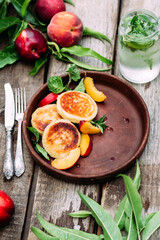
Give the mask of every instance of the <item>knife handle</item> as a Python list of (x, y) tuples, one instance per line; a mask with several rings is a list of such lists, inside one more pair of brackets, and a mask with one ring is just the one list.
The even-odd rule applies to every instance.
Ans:
[(13, 160), (12, 147), (12, 131), (13, 130), (9, 129), (10, 130), (6, 129), (6, 150), (4, 163), (3, 172), (5, 176), (5, 177), (7, 180), (11, 179), (14, 174)]

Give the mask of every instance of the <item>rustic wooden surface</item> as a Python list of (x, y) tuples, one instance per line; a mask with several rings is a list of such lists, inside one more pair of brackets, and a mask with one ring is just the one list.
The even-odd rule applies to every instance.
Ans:
[[(85, 208), (77, 194), (78, 190), (100, 202), (104, 208), (108, 209), (110, 213), (114, 216), (115, 211), (125, 193), (124, 192), (124, 185), (122, 179), (114, 179), (103, 184), (89, 185), (80, 185), (68, 183), (54, 178), (50, 176), (39, 168), (34, 162), (29, 153), (24, 143), (23, 148), (26, 170), (21, 178), (13, 177), (12, 181), (6, 181), (3, 176), (2, 170), (5, 151), (4, 105), (4, 83), (10, 82), (13, 87), (25, 86), (27, 91), (27, 99), (28, 101), (35, 91), (51, 76), (63, 74), (65, 72), (67, 64), (56, 60), (51, 56), (46, 75), (44, 67), (34, 78), (27, 74), (33, 66), (27, 65), (20, 61), (12, 66), (9, 66), (0, 71), (0, 148), (0, 189), (8, 193), (12, 198), (15, 204), (16, 210), (13, 218), (9, 225), (4, 228), (0, 229), (0, 240), (37, 240), (30, 230), (30, 226), (39, 226), (36, 217), (36, 209), (46, 219), (58, 225), (72, 228), (76, 228), (90, 232), (96, 232), (96, 227), (94, 221), (90, 218), (83, 220), (73, 219), (66, 214), (70, 212)], [(99, 40), (88, 37), (83, 38), (80, 44), (86, 47), (90, 47), (103, 55), (115, 61), (115, 66), (112, 73), (118, 76), (122, 77), (119, 72), (118, 60), (117, 29), (119, 18), (132, 9), (144, 8), (152, 11), (159, 15), (160, 11), (160, 2), (157, 0), (152, 1), (150, 0), (141, 1), (137, 0), (100, 0), (73, 0), (75, 4), (75, 8), (67, 3), (67, 10), (76, 13), (82, 20), (84, 25), (101, 32), (109, 36), (113, 43), (112, 49), (108, 43), (103, 44)], [(159, 168), (160, 162), (160, 143), (159, 145), (160, 132), (159, 128), (160, 124), (160, 113), (158, 110), (160, 103), (160, 76), (152, 82), (140, 85), (132, 84), (142, 96), (146, 103), (150, 113), (151, 125), (149, 140), (144, 152), (139, 160), (142, 176), (142, 182), (140, 192), (143, 202), (144, 209), (143, 210), (144, 215), (160, 209), (160, 172)], [(89, 64), (100, 67), (106, 66), (98, 60), (86, 57), (82, 60)], [(15, 153), (17, 130), (17, 124), (13, 131), (14, 149)], [(135, 172), (135, 165), (126, 172), (126, 174), (133, 176)], [(155, 240), (160, 239), (160, 232), (158, 232), (150, 239)], [(1, 37), (0, 42), (0, 49), (6, 44)]]

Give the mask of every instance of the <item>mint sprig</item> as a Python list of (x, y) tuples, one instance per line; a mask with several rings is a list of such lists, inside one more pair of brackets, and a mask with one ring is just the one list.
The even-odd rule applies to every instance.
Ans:
[(98, 120), (91, 121), (91, 124), (97, 127), (101, 130), (102, 135), (103, 133), (105, 128), (107, 128), (106, 122), (105, 119), (105, 115), (104, 115)]

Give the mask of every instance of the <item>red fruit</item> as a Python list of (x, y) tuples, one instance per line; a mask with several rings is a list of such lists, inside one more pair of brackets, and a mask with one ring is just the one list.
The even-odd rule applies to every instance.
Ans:
[(78, 44), (78, 43), (82, 37), (83, 33), (83, 25), (80, 19), (74, 14), (70, 12), (59, 12), (52, 18), (50, 23), (47, 28), (47, 32), (49, 37), (52, 41), (57, 43), (60, 47), (67, 47), (72, 46)]
[(80, 149), (82, 158), (83, 157), (87, 157), (90, 153), (92, 149), (92, 141), (89, 135), (85, 133), (82, 133), (81, 136)]
[(0, 226), (2, 226), (8, 223), (12, 216), (14, 212), (15, 208), (14, 204), (11, 198), (4, 192), (0, 190)]
[(54, 93), (51, 93), (49, 94), (41, 100), (38, 106), (38, 107), (42, 107), (49, 104), (53, 102), (57, 99), (58, 95)]
[(15, 47), (18, 53), (21, 57), (23, 59), (29, 62), (33, 62), (39, 59), (46, 54), (47, 50), (47, 42), (43, 35), (39, 32), (35, 30), (31, 29), (24, 29), (20, 34), (15, 41)]
[(39, 18), (44, 22), (49, 22), (54, 15), (59, 12), (67, 10), (66, 9), (65, 4), (63, 0), (37, 0), (35, 7), (36, 12)]

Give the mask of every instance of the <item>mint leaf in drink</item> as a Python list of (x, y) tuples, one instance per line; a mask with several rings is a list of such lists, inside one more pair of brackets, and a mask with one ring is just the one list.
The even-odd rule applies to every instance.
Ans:
[(106, 123), (105, 119), (105, 115), (104, 115), (98, 120), (91, 121), (91, 124), (99, 128), (100, 128), (102, 135), (103, 133), (105, 128), (107, 128), (107, 124), (106, 126), (105, 121)]
[(57, 76), (53, 76), (55, 77), (50, 77), (48, 80), (48, 87), (50, 91), (57, 94), (62, 92), (63, 91), (65, 87), (63, 86), (63, 82), (61, 77)]
[(77, 86), (74, 90), (75, 91), (85, 92), (84, 82), (84, 78), (83, 77)]

